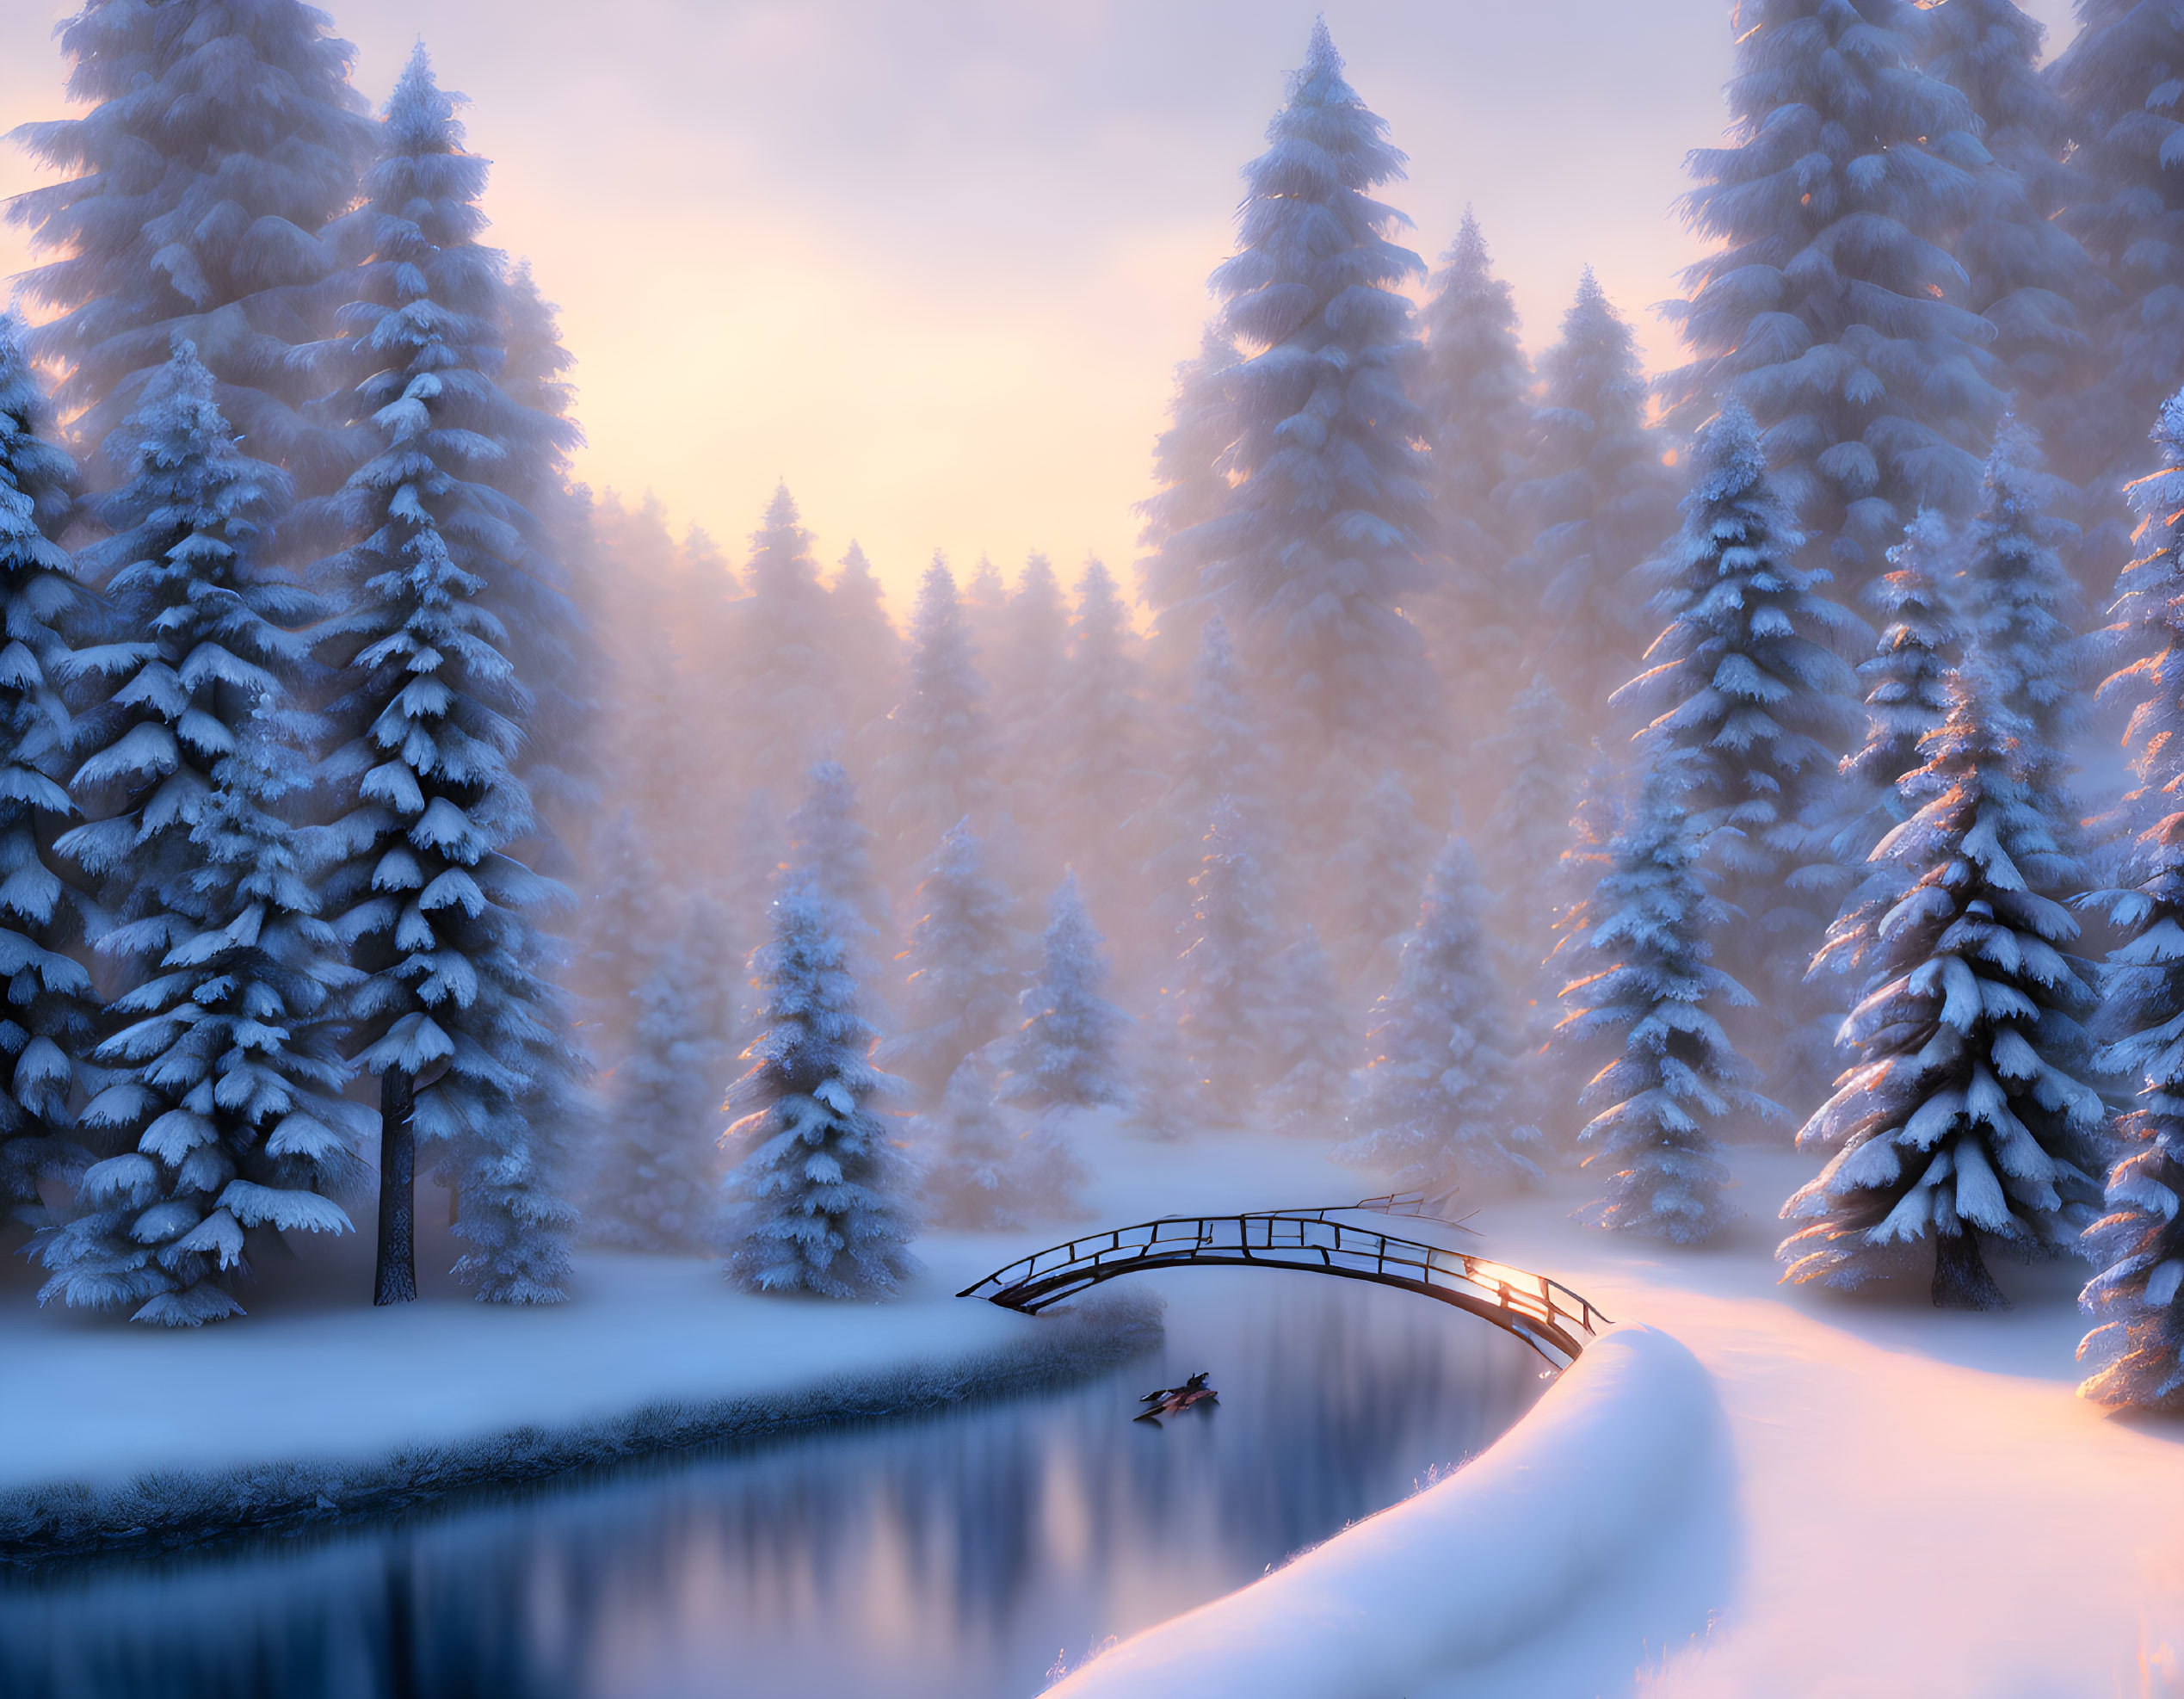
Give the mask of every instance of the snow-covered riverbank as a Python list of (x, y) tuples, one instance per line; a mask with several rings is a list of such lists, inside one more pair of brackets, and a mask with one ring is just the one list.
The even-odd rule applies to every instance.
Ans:
[[(1440, 1613), (1429, 1634), (1391, 1627), (1389, 1639), (1416, 1651), (1401, 1690), (1488, 1699), (1581, 1699), (1620, 1692), (1686, 1699), (1816, 1699), (1922, 1692), (1964, 1699), (2178, 1699), (2184, 1678), (2184, 1423), (2111, 1418), (2076, 1398), (2078, 1267), (1997, 1270), (2018, 1307), (1999, 1316), (1936, 1313), (1921, 1289), (1856, 1300), (1779, 1287), (1771, 1252), (1781, 1233), (1774, 1211), (1811, 1169), (1793, 1154), (1731, 1151), (1746, 1219), (1718, 1245), (1693, 1251), (1581, 1228), (1568, 1215), (1586, 1192), (1582, 1177), (1557, 1176), (1550, 1193), (1487, 1207), (1472, 1220), (1490, 1255), (1560, 1278), (1621, 1321), (1658, 1330), (1690, 1349), (1721, 1409), (1728, 1477), (1717, 1485), (1699, 1456), (1684, 1460), (1705, 1514), (1625, 1545), (1627, 1574), (1606, 1574), (1583, 1542), (1510, 1539), (1496, 1511), (1527, 1477), (1541, 1431), (1525, 1423), (1456, 1480), (1350, 1531), (1291, 1566), (1297, 1579), (1371, 1573), (1373, 1551), (1417, 1539), (1531, 1576), (1561, 1607), (1527, 1640), (1506, 1633), (1507, 1599), (1464, 1561), (1414, 1564), (1421, 1582), (1368, 1590), (1394, 1614)], [(1135, 1640), (1087, 1667), (1065, 1691), (1107, 1692), (1103, 1663), (1155, 1687), (1168, 1652), (1180, 1677), (1194, 1658), (1256, 1658), (1266, 1649), (1262, 1603), (1287, 1622), (1289, 1663), (1373, 1634), (1369, 1621), (1299, 1628), (1295, 1587), (1265, 1585)], [(1559, 1490), (1612, 1522), (1644, 1505), (1659, 1483), (1619, 1479), (1611, 1455), (1604, 1469), (1571, 1468)], [(1645, 1377), (1625, 1377), (1595, 1417), (1631, 1432), (1658, 1430), (1660, 1388)], [(1360, 1677), (1297, 1688), (1335, 1699), (1383, 1691)]]
[[(342, 1247), (343, 1278), (275, 1271), (258, 1313), (203, 1329), (169, 1331), (34, 1305), (20, 1282), (0, 1307), (0, 1356), (10, 1395), (0, 1401), (0, 1555), (88, 1549), (381, 1509), (479, 1481), (527, 1478), (624, 1455), (805, 1423), (919, 1408), (1100, 1369), (1142, 1349), (1158, 1325), (1154, 1309), (1111, 1289), (1077, 1308), (1030, 1319), (953, 1295), (977, 1277), (1066, 1230), (929, 1237), (916, 1247), (926, 1267), (898, 1301), (879, 1305), (758, 1298), (731, 1290), (708, 1261), (598, 1253), (580, 1257), (571, 1303), (537, 1310), (477, 1305), (450, 1288), (400, 1309), (372, 1309), (357, 1245)], [(1101, 1152), (1086, 1223), (1178, 1208), (1262, 1207), (1354, 1195), (1359, 1181), (1295, 1142), (1214, 1138), (1161, 1146), (1116, 1134), (1107, 1115), (1085, 1128)]]
[(1032, 1319), (953, 1298), (959, 1253), (887, 1306), (758, 1300), (729, 1291), (709, 1263), (623, 1255), (583, 1257), (575, 1301), (549, 1309), (509, 1311), (446, 1297), (404, 1307), (275, 1314), (188, 1333), (83, 1325), (19, 1310), (0, 1322), (0, 1354), (12, 1393), (0, 1403), (0, 1554), (18, 1556), (165, 1540), (389, 1507), (477, 1482), (528, 1478), (617, 1457), (810, 1423), (885, 1414), (1015, 1389), (1112, 1365), (1157, 1339), (1157, 1308), (1127, 1298)]

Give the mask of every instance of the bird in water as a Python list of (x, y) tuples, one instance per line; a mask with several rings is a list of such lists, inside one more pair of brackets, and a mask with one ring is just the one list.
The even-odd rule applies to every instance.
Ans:
[(1162, 1416), (1175, 1414), (1201, 1404), (1209, 1404), (1218, 1400), (1218, 1392), (1206, 1385), (1209, 1373), (1202, 1371), (1193, 1375), (1181, 1387), (1160, 1389), (1142, 1396), (1140, 1402), (1149, 1406), (1133, 1419), (1143, 1421), (1157, 1421)]

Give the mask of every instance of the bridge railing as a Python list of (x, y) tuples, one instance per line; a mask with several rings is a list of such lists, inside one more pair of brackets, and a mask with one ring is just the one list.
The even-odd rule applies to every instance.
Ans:
[(1409, 1202), (1401, 1198), (1349, 1205), (1159, 1219), (1080, 1236), (1018, 1260), (967, 1288), (959, 1295), (983, 1297), (1008, 1307), (1035, 1311), (1096, 1282), (1133, 1270), (1187, 1264), (1252, 1264), (1309, 1268), (1460, 1297), (1469, 1307), (1490, 1307), (1528, 1336), (1540, 1335), (1571, 1355), (1607, 1320), (1589, 1301), (1558, 1282), (1474, 1253), (1395, 1236), (1335, 1218), (1346, 1212)]

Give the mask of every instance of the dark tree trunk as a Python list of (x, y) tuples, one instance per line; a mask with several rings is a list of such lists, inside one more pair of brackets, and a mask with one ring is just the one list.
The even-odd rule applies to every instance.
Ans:
[(414, 1082), (408, 1073), (392, 1068), (382, 1075), (382, 1093), (377, 1262), (373, 1303), (382, 1306), (412, 1301), (416, 1298), (414, 1243)]
[(1985, 1268), (1974, 1233), (1963, 1231), (1936, 1235), (1936, 1260), (1932, 1288), (1932, 1300), (1936, 1307), (1982, 1311), (2005, 1311), (2012, 1307)]

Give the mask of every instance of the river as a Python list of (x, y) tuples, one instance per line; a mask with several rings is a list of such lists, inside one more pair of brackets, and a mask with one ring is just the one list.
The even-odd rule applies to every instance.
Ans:
[[(1544, 1390), (1543, 1362), (1525, 1346), (1482, 1321), (1408, 1294), (1290, 1273), (1187, 1270), (1159, 1281), (1169, 1305), (1164, 1349), (1097, 1381), (947, 1412), (803, 1432), (754, 1445), (693, 1451), (289, 1537), (0, 1574), (0, 1691), (15, 1699), (1024, 1699), (1101, 1645), (1218, 1597), (1410, 1492), (1492, 1442)], [(1157, 1424), (1131, 1420), (1139, 1393), (1208, 1370), (1219, 1402)]]

